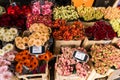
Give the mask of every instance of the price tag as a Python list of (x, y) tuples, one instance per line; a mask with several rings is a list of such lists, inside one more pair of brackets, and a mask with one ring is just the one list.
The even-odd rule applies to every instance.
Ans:
[(73, 55), (73, 57), (81, 62), (87, 62), (89, 60), (89, 56), (83, 52), (77, 51), (75, 51)]
[(30, 53), (35, 54), (41, 54), (45, 52), (45, 47), (43, 46), (38, 46), (40, 47), (34, 46), (33, 46), (29, 48), (30, 52)]
[(112, 41), (111, 40), (109, 41), (105, 41), (104, 44), (108, 44)]

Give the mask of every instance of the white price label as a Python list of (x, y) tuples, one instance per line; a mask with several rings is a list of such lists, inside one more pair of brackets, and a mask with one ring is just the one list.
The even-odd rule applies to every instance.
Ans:
[(40, 54), (45, 52), (45, 47), (43, 46), (38, 46), (40, 47), (34, 46), (30, 47), (29, 49), (32, 54)]
[(108, 44), (112, 41), (105, 41), (104, 44)]
[(39, 47), (33, 46), (32, 50), (33, 48), (32, 53), (41, 53), (42, 51), (42, 47), (41, 46)]
[(75, 57), (81, 60), (84, 60), (85, 58), (85, 54), (81, 53), (77, 51), (75, 55)]

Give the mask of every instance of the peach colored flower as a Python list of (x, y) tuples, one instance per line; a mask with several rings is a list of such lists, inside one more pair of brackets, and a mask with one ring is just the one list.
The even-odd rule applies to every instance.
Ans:
[(15, 42), (21, 42), (22, 41), (22, 37), (16, 37), (15, 40)]
[(17, 47), (18, 48), (22, 50), (26, 49), (25, 45), (23, 44), (18, 44), (16, 45)]
[(24, 43), (28, 43), (29, 39), (28, 37), (23, 37), (22, 42)]
[(29, 47), (34, 45), (35, 39), (34, 38), (30, 38), (29, 42), (28, 40), (28, 45)]
[(34, 44), (36, 44), (34, 45), (38, 47), (42, 45), (42, 41), (37, 39), (38, 40), (35, 40)]

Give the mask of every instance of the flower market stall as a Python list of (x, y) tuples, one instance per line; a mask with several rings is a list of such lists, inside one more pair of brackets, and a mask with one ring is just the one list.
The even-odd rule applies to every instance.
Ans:
[(14, 0), (4, 1), (0, 0), (0, 80), (118, 80), (120, 79), (119, 75), (120, 67), (120, 27), (120, 9), (118, 5), (119, 0), (105, 0), (100, 2), (97, 0), (23, 0), (25, 1), (19, 0)]

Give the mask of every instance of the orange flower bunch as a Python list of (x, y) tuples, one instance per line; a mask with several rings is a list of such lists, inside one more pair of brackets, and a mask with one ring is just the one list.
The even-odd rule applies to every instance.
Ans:
[(30, 55), (29, 51), (27, 50), (26, 50), (19, 52), (15, 57), (15, 61), (19, 62), (18, 63), (16, 66), (16, 70), (15, 68), (16, 72), (21, 73), (22, 73), (23, 69), (23, 66), (27, 66), (26, 67), (30, 69), (28, 70), (35, 70), (33, 69), (37, 68), (38, 64), (39, 64), (38, 59), (34, 56)]
[(79, 21), (75, 21), (72, 23), (68, 23), (64, 20), (56, 20), (53, 24), (53, 29), (54, 29), (53, 33), (53, 37), (58, 40), (80, 40), (84, 39), (85, 35), (84, 37), (85, 32), (84, 34), (84, 28), (83, 24)]
[(27, 37), (22, 37), (24, 38), (20, 37), (16, 37), (15, 39), (16, 47), (23, 50), (27, 48), (28, 47), (34, 46), (34, 45), (38, 47), (39, 46), (41, 46), (45, 44), (45, 43), (49, 38), (51, 31), (51, 29), (43, 24), (41, 23), (36, 23), (32, 24), (30, 28), (29, 29), (29, 30), (31, 33), (32, 34)]
[(25, 51), (22, 51), (16, 54), (15, 59), (16, 62), (17, 60), (18, 64), (16, 66), (16, 70), (15, 68), (16, 72), (21, 73), (22, 73), (23, 69), (23, 66), (27, 67), (28, 69), (32, 71), (33, 70), (38, 67), (39, 63), (39, 61), (43, 60), (48, 61), (52, 58), (53, 58), (53, 56), (51, 52), (50, 51), (46, 51), (43, 55), (38, 55), (38, 59), (37, 57), (30, 54), (28, 50), (23, 50)]
[(47, 50), (45, 54), (41, 55), (38, 56), (38, 59), (41, 60), (49, 61), (52, 57), (53, 59), (53, 56), (51, 52)]

